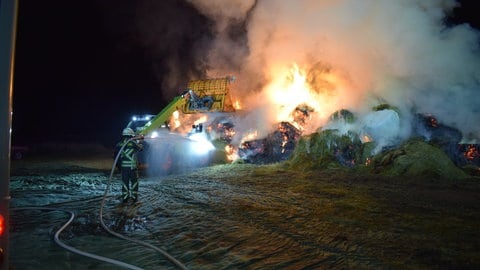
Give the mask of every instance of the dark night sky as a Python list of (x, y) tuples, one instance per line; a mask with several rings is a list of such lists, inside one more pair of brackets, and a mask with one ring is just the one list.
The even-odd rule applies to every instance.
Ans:
[[(114, 143), (132, 113), (157, 113), (173, 96), (171, 88), (168, 94), (162, 76), (169, 71), (163, 60), (172, 57), (184, 67), (180, 71), (188, 81), (187, 74), (202, 73), (191, 68), (193, 64), (192, 49), (195, 40), (209, 35), (208, 21), (184, 3), (176, 0), (158, 1), (87, 0), (77, 1), (49, 0), (45, 1), (21, 0), (19, 6), (14, 88), (12, 144), (25, 144), (49, 141), (98, 141), (109, 144)], [(181, 18), (180, 13), (190, 18)], [(180, 78), (179, 88), (183, 82)]]
[[(201, 77), (206, 68), (201, 52), (206, 50), (211, 36), (211, 22), (182, 0), (135, 0), (90, 0), (76, 1), (54, 0), (20, 0), (18, 19), (14, 90), (12, 144), (28, 144), (46, 141), (69, 141), (100, 142), (110, 146), (118, 139), (122, 128), (133, 113), (155, 113), (160, 111), (173, 96), (174, 89), (166, 85), (165, 78), (169, 71), (167, 60), (180, 66), (178, 72), (178, 89), (192, 77)], [(464, 6), (455, 9), (449, 23), (469, 22), (475, 28), (480, 28), (475, 1), (462, 1)]]

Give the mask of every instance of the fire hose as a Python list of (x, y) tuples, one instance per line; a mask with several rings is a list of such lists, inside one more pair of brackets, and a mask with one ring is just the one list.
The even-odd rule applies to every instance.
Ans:
[[(142, 268), (120, 261), (106, 257), (82, 251), (71, 246), (67, 245), (60, 240), (59, 237), (62, 231), (69, 226), (74, 219), (75, 215), (73, 211), (47, 207), (21, 207), (17, 208), (12, 208), (9, 210), (34, 210), (57, 211), (62, 211), (70, 214), (70, 219), (59, 229), (58, 229), (54, 235), (54, 241), (61, 247), (73, 253), (119, 266), (124, 268), (136, 270), (142, 270)], [(181, 269), (188, 269), (183, 264), (165, 251), (155, 246), (143, 241), (124, 236), (109, 229), (104, 222), (103, 217), (103, 209), (108, 192), (118, 159), (126, 143), (119, 150), (112, 167), (105, 191), (101, 201), (100, 212), (100, 222), (103, 228), (109, 233), (119, 238), (142, 245), (155, 250), (160, 253), (174, 264)], [(128, 142), (135, 139), (137, 138), (128, 139)]]
[(82, 251), (71, 246), (67, 245), (60, 240), (59, 237), (62, 231), (70, 225), (73, 220), (75, 216), (73, 211), (59, 209), (55, 208), (43, 207), (21, 207), (17, 208), (13, 208), (10, 210), (37, 210), (56, 211), (60, 211), (65, 212), (70, 214), (70, 218), (60, 229), (55, 232), (54, 239), (55, 243), (61, 247), (73, 253), (101, 261), (116, 265), (124, 268), (137, 270), (141, 270), (143, 269), (133, 265), (128, 264), (124, 262), (94, 254)]

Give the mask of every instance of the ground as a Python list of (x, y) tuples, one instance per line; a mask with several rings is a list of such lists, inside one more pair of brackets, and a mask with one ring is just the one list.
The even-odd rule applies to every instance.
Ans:
[[(189, 269), (430, 269), (480, 269), (480, 178), (450, 179), (386, 177), (336, 168), (299, 171), (279, 165), (224, 164), (198, 169), (186, 174), (157, 177), (142, 176), (140, 182), (140, 203), (130, 207), (119, 206), (120, 175), (115, 172), (103, 208), (103, 219), (108, 227), (118, 233), (153, 245), (165, 251)], [(75, 219), (60, 235), (61, 240), (77, 249), (119, 260), (146, 269), (179, 269), (176, 265), (156, 250), (109, 235), (100, 224), (99, 213), (111, 171), (112, 161), (110, 154), (91, 157), (32, 157), (11, 162), (11, 212), (10, 259), (13, 269), (118, 269), (118, 267), (68, 252), (54, 243), (53, 235), (70, 217), (63, 209), (75, 212)], [(59, 211), (43, 211), (20, 207), (45, 206)]]

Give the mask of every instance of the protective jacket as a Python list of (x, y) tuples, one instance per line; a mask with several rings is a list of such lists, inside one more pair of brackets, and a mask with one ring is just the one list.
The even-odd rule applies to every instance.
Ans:
[(143, 150), (143, 145), (135, 140), (131, 140), (129, 137), (125, 137), (117, 146), (118, 150), (119, 149), (123, 148), (120, 154), (120, 163), (122, 178), (122, 198), (125, 203), (130, 197), (133, 201), (137, 201), (138, 197), (138, 163), (136, 152)]
[(138, 165), (138, 159), (136, 154), (137, 152), (142, 150), (143, 146), (139, 143), (138, 143), (134, 140), (132, 140), (124, 139), (120, 144), (119, 146), (122, 147), (124, 146), (122, 153), (120, 154), (121, 166), (123, 168), (125, 168), (136, 169)]

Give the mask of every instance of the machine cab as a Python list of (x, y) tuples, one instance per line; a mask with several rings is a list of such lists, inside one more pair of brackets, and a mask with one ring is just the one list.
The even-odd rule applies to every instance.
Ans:
[(142, 115), (133, 115), (130, 121), (127, 125), (128, 126), (125, 127), (130, 128), (137, 134), (142, 130), (144, 129), (147, 124), (151, 120), (155, 117), (155, 115), (149, 114), (146, 114)]

